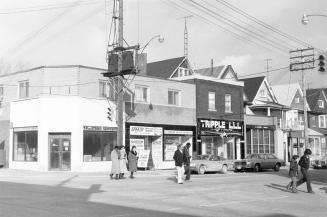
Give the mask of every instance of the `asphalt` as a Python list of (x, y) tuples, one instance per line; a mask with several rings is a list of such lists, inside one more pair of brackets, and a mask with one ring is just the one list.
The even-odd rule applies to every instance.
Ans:
[(107, 173), (40, 172), (0, 169), (0, 217), (28, 217), (32, 216), (41, 217), (84, 217), (88, 216), (103, 217), (111, 217), (190, 216), (262, 216), (266, 217), (279, 216), (292, 216), (321, 217), (326, 215), (327, 209), (326, 201), (327, 197), (327, 170), (314, 170), (310, 171), (313, 176), (313, 189), (317, 194), (307, 194), (305, 185), (299, 187), (299, 194), (289, 193), (284, 187), (289, 181), (286, 169), (276, 172), (267, 171), (259, 173), (240, 173), (193, 175), (191, 182), (186, 182), (182, 185), (177, 184), (175, 180), (175, 171), (170, 170), (160, 171), (144, 171), (138, 172), (135, 179), (111, 180)]

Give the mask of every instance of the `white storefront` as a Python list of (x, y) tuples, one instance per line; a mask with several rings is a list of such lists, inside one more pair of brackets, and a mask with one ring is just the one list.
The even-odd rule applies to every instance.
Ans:
[[(111, 122), (107, 118), (107, 108), (111, 107), (111, 111), (115, 111), (114, 105), (105, 99), (93, 99), (74, 96), (52, 96), (46, 95), (38, 98), (18, 101), (11, 103), (10, 118), (11, 126), (10, 131), (9, 158), (9, 168), (44, 171), (55, 170), (84, 171), (109, 171), (111, 167), (110, 154), (111, 150), (116, 144), (116, 138), (117, 128), (115, 118)], [(115, 113), (111, 116), (115, 117)]]

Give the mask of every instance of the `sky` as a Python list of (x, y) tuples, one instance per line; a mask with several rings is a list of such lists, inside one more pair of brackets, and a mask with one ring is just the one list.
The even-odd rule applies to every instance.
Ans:
[[(139, 44), (143, 46), (155, 35), (162, 34), (165, 39), (162, 44), (153, 39), (145, 49), (149, 62), (184, 56), (184, 16), (192, 15), (187, 21), (189, 51), (188, 55), (191, 66), (195, 69), (210, 67), (212, 58), (214, 65), (231, 64), (235, 71), (241, 78), (247, 76), (262, 76), (266, 70), (266, 59), (270, 59), (269, 66), (273, 71), (269, 73), (269, 81), (273, 84), (297, 82), (301, 79), (301, 71), (289, 73), (289, 49), (306, 48), (303, 44), (282, 36), (281, 33), (294, 37), (299, 41), (305, 42), (320, 51), (327, 50), (327, 40), (325, 40), (327, 32), (327, 17), (309, 17), (309, 25), (302, 25), (301, 20), (303, 14), (320, 14), (327, 15), (327, 0), (273, 0), (227, 0), (236, 10), (225, 6), (218, 0), (124, 0), (124, 38), (129, 45)], [(113, 5), (113, 0), (0, 0), (0, 68), (11, 66), (11, 71), (46, 65), (71, 65), (76, 64), (104, 68), (106, 67), (106, 53), (109, 36)], [(327, 72), (321, 73), (315, 69), (306, 72), (307, 84), (311, 88), (327, 86)], [(282, 32), (278, 34), (241, 15), (240, 12), (250, 15), (260, 21)]]

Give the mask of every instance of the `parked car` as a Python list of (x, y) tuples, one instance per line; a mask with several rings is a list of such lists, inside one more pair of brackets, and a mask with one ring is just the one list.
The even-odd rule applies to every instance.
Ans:
[(246, 157), (246, 158), (242, 160), (238, 160), (234, 161), (234, 168), (236, 172), (239, 171), (243, 171), (248, 169), (252, 169), (256, 172), (258, 172), (263, 169), (274, 169), (275, 171), (279, 171), (281, 167), (286, 165), (285, 161), (277, 158), (275, 155), (271, 154), (251, 154)]
[(191, 171), (195, 171), (199, 174), (203, 174), (206, 172), (219, 172), (226, 173), (227, 171), (228, 170), (233, 169), (233, 162), (230, 160), (228, 160), (219, 156), (213, 155), (197, 155), (196, 158), (191, 161), (190, 167)]
[(323, 168), (327, 169), (327, 158), (325, 158), (318, 160), (314, 160), (312, 163), (313, 168), (316, 169), (323, 169)]

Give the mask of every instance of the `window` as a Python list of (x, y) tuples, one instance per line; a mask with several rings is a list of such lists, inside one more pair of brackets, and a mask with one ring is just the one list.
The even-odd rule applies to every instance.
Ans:
[(29, 81), (22, 81), (20, 82), (19, 83), (19, 99), (21, 99), (28, 98), (29, 96)]
[(267, 95), (266, 90), (262, 89), (261, 91), (260, 89), (260, 96), (262, 97), (266, 97)]
[(310, 127), (316, 127), (316, 116), (312, 116), (310, 119)]
[(110, 161), (111, 159), (111, 152), (116, 144), (117, 146), (116, 137), (117, 133), (114, 131), (88, 131), (84, 130), (83, 135), (83, 157), (84, 161)]
[(327, 123), (327, 115), (319, 115), (319, 128), (327, 128), (326, 121)]
[(324, 108), (324, 101), (322, 100), (318, 100), (318, 107), (320, 108)]
[(216, 110), (215, 99), (215, 92), (208, 92), (208, 109), (211, 110), (215, 111)]
[(298, 97), (295, 98), (295, 103), (300, 103), (300, 98)]
[(14, 130), (14, 134), (13, 155), (13, 160), (16, 161), (37, 161), (38, 157), (38, 131), (15, 131), (15, 128)]
[(135, 86), (135, 100), (138, 102), (149, 102), (149, 88), (144, 86)]
[(255, 154), (259, 153), (262, 154), (264, 153), (271, 154), (275, 152), (274, 141), (274, 132), (273, 130), (265, 129), (251, 129), (246, 132), (247, 140), (247, 154)]
[(304, 122), (303, 119), (304, 117), (303, 116), (299, 116), (299, 120), (300, 126), (304, 126)]
[(231, 113), (232, 112), (231, 105), (231, 95), (229, 94), (225, 94), (225, 112), (227, 112)]
[(3, 85), (0, 85), (0, 101), (2, 101), (4, 92), (4, 89)]
[(178, 77), (181, 77), (190, 75), (190, 73), (189, 69), (181, 67), (179, 67), (178, 70)]
[(168, 90), (168, 104), (171, 105), (176, 105), (176, 106), (180, 105), (180, 91), (176, 90)]

